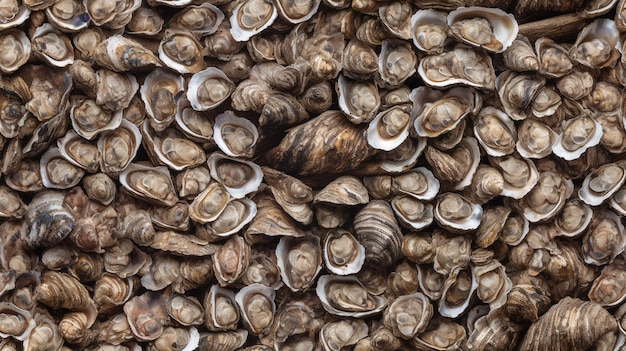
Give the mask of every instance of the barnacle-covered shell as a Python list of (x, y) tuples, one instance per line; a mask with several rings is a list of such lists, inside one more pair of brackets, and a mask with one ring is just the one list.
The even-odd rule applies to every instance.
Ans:
[(228, 78), (224, 72), (214, 67), (209, 67), (194, 74), (189, 81), (188, 86), (187, 98), (194, 110), (203, 111), (214, 108), (226, 100), (235, 89), (234, 83)]
[(322, 252), (319, 237), (312, 235), (307, 235), (303, 237), (294, 237), (282, 236), (276, 249), (277, 264), (280, 269), (282, 281), (293, 291), (301, 291), (306, 290), (314, 284), (316, 276), (320, 271), (322, 267)]
[(327, 233), (323, 243), (323, 256), (325, 265), (328, 270), (334, 274), (343, 275), (356, 274), (361, 268), (365, 260), (365, 249), (350, 232), (342, 229), (334, 229)]
[(366, 253), (366, 263), (376, 266), (383, 267), (389, 267), (401, 256), (400, 252), (403, 239), (402, 233), (396, 220), (390, 205), (385, 200), (372, 200), (355, 215), (354, 222), (354, 233), (360, 243), (365, 247)]
[(120, 174), (120, 182), (125, 190), (141, 199), (163, 206), (173, 206), (179, 201), (167, 167), (162, 166), (158, 167), (150, 167), (139, 164), (129, 164), (127, 168)]
[(483, 7), (461, 7), (449, 13), (447, 17), (447, 22), (453, 35), (461, 41), (467, 44), (479, 47), (492, 52), (502, 52), (508, 48), (517, 37), (518, 31), (518, 27), (517, 22), (512, 14), (508, 14), (499, 9), (494, 9)]
[(424, 331), (433, 315), (433, 306), (425, 295), (419, 292), (413, 294), (400, 296), (393, 301), (384, 313), (384, 324), (393, 331), (395, 336), (405, 339), (410, 339)]
[(358, 318), (369, 316), (379, 313), (387, 306), (387, 301), (384, 297), (372, 295), (355, 276), (346, 276), (324, 275), (319, 277), (316, 288), (316, 292), (325, 310), (334, 315)]
[[(601, 336), (617, 329), (617, 323), (611, 315), (597, 303), (569, 297), (565, 297), (552, 307), (538, 320), (531, 325), (520, 345), (520, 350), (540, 350), (552, 347), (557, 344), (572, 351), (580, 351), (588, 349)], [(577, 323), (562, 323), (566, 320), (577, 320)]]

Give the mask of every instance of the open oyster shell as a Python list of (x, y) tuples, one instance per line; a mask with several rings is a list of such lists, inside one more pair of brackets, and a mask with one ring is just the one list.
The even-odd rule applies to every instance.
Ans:
[(411, 35), (414, 44), (419, 50), (431, 53), (440, 53), (443, 49), (445, 43), (448, 37), (447, 30), (447, 13), (431, 9), (419, 9), (411, 18)]
[(149, 73), (140, 89), (140, 94), (150, 121), (151, 126), (157, 131), (162, 131), (169, 126), (174, 119), (176, 114), (176, 100), (181, 96), (184, 89), (184, 84), (183, 77), (162, 68), (157, 68)]
[(230, 32), (234, 40), (241, 42), (245, 42), (271, 25), (278, 16), (278, 12), (272, 2), (266, 2), (262, 0), (246, 0), (239, 3), (234, 9), (232, 14), (229, 19), (231, 27)]
[(319, 237), (310, 234), (303, 237), (294, 237), (282, 236), (276, 249), (277, 264), (280, 269), (282, 281), (293, 291), (301, 291), (306, 290), (315, 283), (315, 279), (322, 267), (322, 252)]
[(218, 153), (214, 153), (210, 155), (207, 162), (210, 171), (211, 177), (220, 183), (233, 198), (241, 198), (252, 192), (256, 191), (259, 187), (263, 179), (263, 174), (261, 168), (256, 164), (251, 161), (247, 161), (227, 156)]
[(259, 138), (258, 128), (249, 120), (245, 118), (236, 116), (232, 111), (226, 111), (218, 115), (215, 119), (213, 136), (216, 144), (226, 155), (236, 157), (250, 157), (254, 155), (255, 150), (255, 146)]
[(330, 272), (340, 275), (347, 275), (357, 273), (363, 265), (365, 260), (365, 249), (350, 232), (342, 229), (333, 229), (328, 232), (323, 242), (323, 255), (325, 266)]
[(31, 45), (30, 41), (24, 32), (16, 29), (11, 29), (9, 30), (4, 30), (0, 36), (0, 48), (6, 53), (0, 57), (0, 71), (6, 74), (14, 72), (27, 62), (31, 52)]
[(255, 334), (260, 334), (271, 326), (276, 310), (276, 306), (274, 301), (275, 297), (275, 290), (260, 284), (252, 284), (243, 288), (236, 294), (235, 299), (240, 310), (241, 314), (241, 319), (250, 331)]
[(593, 170), (586, 176), (581, 187), (578, 192), (579, 198), (584, 202), (592, 206), (597, 206), (599, 205), (618, 191), (626, 179), (626, 171), (623, 167), (623, 163), (608, 163)]
[(369, 316), (379, 313), (387, 306), (387, 301), (384, 297), (372, 295), (355, 276), (346, 276), (324, 275), (318, 278), (316, 292), (325, 310), (330, 313), (335, 315), (358, 318)]
[(227, 77), (225, 73), (219, 69), (214, 67), (207, 67), (207, 68), (194, 74), (189, 81), (188, 85), (187, 98), (195, 111), (203, 111), (214, 108), (226, 100), (234, 90), (235, 86), (231, 79)]
[(553, 146), (553, 153), (558, 156), (566, 160), (572, 160), (578, 158), (588, 149), (600, 143), (603, 134), (602, 127), (598, 121), (588, 115), (582, 115), (563, 122), (562, 131), (557, 137)]
[(212, 286), (206, 294), (204, 299), (205, 311), (205, 325), (212, 331), (217, 331), (236, 330), (240, 317), (240, 313), (235, 300), (235, 293), (227, 288), (223, 288), (216, 284)]
[(447, 22), (451, 32), (455, 37), (464, 43), (482, 48), (489, 51), (499, 53), (507, 49), (517, 37), (518, 31), (518, 27), (517, 22), (512, 14), (508, 14), (501, 10), (483, 7), (461, 7), (449, 13), (447, 17)]
[(453, 88), (445, 92), (426, 87), (419, 87), (411, 91), (410, 97), (414, 107), (411, 111), (411, 118), (414, 118), (414, 126), (415, 130), (419, 136), (433, 138), (441, 135), (456, 128), (463, 119), (474, 110), (475, 96), (471, 89), (461, 87)]
[(124, 189), (134, 196), (149, 202), (164, 206), (173, 206), (179, 201), (167, 167), (149, 167), (138, 164), (131, 164), (120, 174), (119, 180)]

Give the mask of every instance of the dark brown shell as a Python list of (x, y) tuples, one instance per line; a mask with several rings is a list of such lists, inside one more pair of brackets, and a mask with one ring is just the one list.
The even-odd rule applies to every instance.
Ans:
[(354, 216), (354, 228), (355, 234), (358, 240), (366, 249), (366, 263), (380, 267), (387, 267), (394, 263), (401, 255), (401, 248), (403, 240), (403, 236), (390, 205), (385, 200), (372, 200)]
[(289, 174), (310, 175), (329, 173), (339, 173), (355, 169), (362, 162), (374, 154), (375, 150), (368, 146), (365, 131), (366, 126), (358, 126), (349, 122), (340, 111), (327, 111), (319, 116), (290, 130), (278, 146), (270, 150), (261, 162)]
[(534, 351), (556, 349), (560, 350), (581, 351), (589, 349), (594, 343), (598, 339), (606, 333), (613, 332), (617, 329), (617, 323), (614, 317), (597, 303), (574, 298), (566, 297), (552, 307), (538, 320), (531, 325), (520, 346), (519, 351)]

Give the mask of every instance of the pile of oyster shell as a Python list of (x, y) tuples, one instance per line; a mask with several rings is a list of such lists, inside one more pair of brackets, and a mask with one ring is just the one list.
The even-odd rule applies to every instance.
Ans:
[[(302, 350), (626, 350), (626, 234), (622, 217), (626, 215), (625, 47), (626, 0), (464, 0), (449, 1), (299, 0), (146, 0), (0, 0), (0, 350), (103, 350)], [(579, 22), (579, 30), (556, 38), (542, 37), (547, 15)]]

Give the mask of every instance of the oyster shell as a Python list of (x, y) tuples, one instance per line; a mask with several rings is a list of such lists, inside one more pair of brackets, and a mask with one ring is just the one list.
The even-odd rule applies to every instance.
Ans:
[(476, 277), (471, 269), (467, 268), (456, 267), (452, 269), (444, 283), (438, 311), (443, 317), (455, 318), (468, 309), (472, 295), (477, 288), (478, 284)]
[(38, 27), (37, 27), (31, 37), (33, 53), (40, 56), (52, 66), (61, 67), (66, 67), (74, 62), (74, 52), (72, 44), (69, 38), (64, 34), (48, 23), (45, 23)]
[[(249, 120), (245, 118), (236, 116), (232, 111), (226, 111), (216, 116), (215, 120), (213, 136), (216, 144), (226, 155), (234, 157), (253, 157), (255, 150), (255, 146), (259, 138), (259, 134), (255, 125)], [(214, 89), (215, 85), (211, 87)]]
[(549, 126), (536, 119), (525, 119), (517, 129), (517, 141), (515, 149), (523, 158), (543, 158), (551, 154), (553, 145), (556, 141), (557, 135)]
[(97, 144), (100, 157), (100, 169), (108, 175), (113, 177), (117, 176), (128, 167), (135, 157), (141, 144), (141, 134), (138, 128), (127, 120), (123, 119), (119, 127), (114, 130), (104, 132), (98, 139)]
[(263, 179), (263, 174), (261, 169), (256, 163), (227, 156), (217, 153), (213, 153), (208, 159), (207, 163), (210, 171), (211, 177), (219, 182), (231, 196), (237, 199), (242, 198), (248, 194), (257, 190)]
[(592, 206), (597, 206), (599, 205), (618, 191), (626, 179), (626, 171), (621, 163), (608, 163), (593, 170), (586, 176), (581, 187), (578, 192), (579, 198), (584, 202)]
[(418, 59), (409, 43), (405, 41), (397, 39), (385, 39), (382, 43), (380, 54), (378, 56), (378, 68), (379, 76), (385, 84), (392, 86), (396, 86), (403, 83), (415, 73)]
[(73, 229), (75, 224), (75, 219), (71, 212), (64, 204), (64, 194), (59, 192), (47, 191), (38, 193), (29, 204), (26, 216), (26, 231), (24, 239), (26, 246), (32, 248), (52, 246), (61, 242), (64, 238), (68, 236)]
[(361, 268), (365, 260), (365, 249), (350, 232), (342, 229), (334, 229), (327, 233), (323, 243), (323, 255), (325, 266), (331, 273), (342, 275), (356, 274)]
[(78, 135), (74, 130), (69, 130), (63, 138), (57, 140), (57, 145), (60, 153), (66, 160), (75, 165), (82, 168), (91, 173), (98, 172), (100, 156), (97, 146)]
[(353, 224), (354, 228), (354, 233), (359, 242), (365, 247), (366, 253), (366, 263), (380, 267), (389, 267), (401, 256), (400, 252), (403, 239), (402, 233), (393, 213), (390, 205), (384, 200), (371, 200), (368, 204), (359, 211), (355, 216)]
[(160, 67), (164, 64), (149, 50), (138, 42), (120, 35), (113, 35), (96, 45), (92, 54), (94, 59), (99, 65), (117, 72), (132, 71), (154, 67)]
[(217, 31), (218, 27), (225, 17), (224, 13), (216, 6), (210, 3), (204, 3), (197, 5), (191, 5), (186, 7), (171, 18), (169, 25), (173, 28), (185, 29), (197, 35), (203, 36), (212, 34)]
[(169, 29), (164, 32), (163, 37), (159, 45), (158, 51), (160, 60), (167, 66), (181, 73), (196, 73), (202, 70), (205, 65), (202, 45), (191, 32), (185, 30), (175, 29)]
[(400, 195), (394, 197), (390, 202), (393, 210), (402, 226), (411, 230), (420, 230), (430, 225), (433, 220), (433, 205), (427, 203), (425, 204), (418, 200), (414, 197), (409, 195)]
[(297, 221), (306, 225), (311, 223), (313, 216), (313, 212), (310, 205), (313, 199), (313, 193), (312, 189), (301, 181), (282, 172), (277, 171), (267, 167), (261, 167), (263, 172), (265, 181), (267, 182), (276, 201), (291, 217)]
[(225, 73), (217, 68), (213, 67), (209, 67), (194, 74), (189, 81), (188, 85), (187, 98), (191, 104), (192, 108), (198, 111), (203, 111), (215, 108), (227, 99), (235, 89), (235, 86), (231, 79), (227, 77)]
[(206, 161), (206, 153), (201, 147), (192, 141), (186, 138), (179, 132), (172, 128), (167, 128), (161, 132), (157, 133), (151, 129), (149, 121), (146, 118), (141, 131), (143, 136), (142, 141), (146, 151), (155, 164), (164, 164), (174, 170), (180, 171), (186, 168), (198, 166)]
[(149, 118), (150, 124), (157, 132), (162, 131), (169, 126), (176, 116), (176, 101), (182, 94), (184, 90), (184, 84), (183, 77), (175, 74), (163, 68), (157, 68), (149, 73), (140, 89), (140, 94)]
[(614, 21), (607, 19), (597, 19), (582, 30), (579, 33), (576, 41), (570, 50), (570, 58), (575, 61), (588, 67), (595, 68), (602, 68), (615, 65), (620, 56), (620, 51), (622, 44), (620, 41), (620, 34)]
[(582, 115), (563, 122), (562, 131), (557, 137), (553, 146), (553, 153), (558, 156), (566, 160), (572, 160), (578, 158), (588, 149), (600, 143), (603, 134), (602, 127), (599, 122), (587, 115)]
[(626, 277), (624, 269), (626, 263), (622, 260), (615, 260), (614, 262), (603, 267), (600, 275), (594, 281), (589, 291), (588, 296), (590, 300), (606, 307), (615, 306), (623, 302), (626, 297), (626, 292), (624, 289), (623, 281)]
[(342, 320), (340, 321), (327, 323), (321, 328), (319, 336), (322, 346), (325, 351), (337, 351), (355, 344), (361, 339), (367, 336), (369, 329), (366, 323), (360, 320)]
[(409, 135), (410, 115), (399, 106), (395, 106), (378, 114), (370, 123), (367, 132), (368, 144), (377, 149), (388, 151), (392, 150), (400, 145)]
[(234, 40), (241, 42), (245, 42), (271, 25), (278, 16), (278, 12), (272, 2), (260, 0), (245, 0), (240, 3), (233, 9), (233, 13), (229, 19), (231, 27), (230, 32)]
[(282, 280), (293, 292), (306, 290), (315, 283), (315, 279), (322, 267), (322, 252), (319, 237), (310, 234), (302, 237), (294, 237), (282, 236), (276, 249), (277, 264), (280, 270)]
[(431, 166), (433, 173), (440, 181), (452, 184), (455, 190), (461, 190), (470, 185), (474, 174), (478, 166), (480, 159), (480, 151), (477, 140), (472, 137), (464, 137), (461, 141), (454, 149), (444, 152), (429, 146), (426, 150), (426, 159)]
[(492, 107), (484, 107), (474, 121), (474, 134), (479, 143), (483, 146), (488, 155), (493, 156), (502, 156), (513, 153), (515, 149), (516, 143), (515, 127), (512, 120), (503, 112)]
[(524, 197), (512, 204), (531, 222), (543, 221), (553, 217), (562, 209), (566, 201), (573, 192), (574, 188), (572, 180), (564, 178), (561, 174), (550, 171), (539, 172), (538, 181), (534, 188)]
[(421, 333), (425, 330), (433, 315), (433, 306), (424, 294), (418, 292), (413, 294), (400, 296), (393, 301), (385, 312), (383, 321), (385, 325), (392, 330), (395, 336), (408, 340)]
[(316, 288), (316, 292), (325, 310), (333, 315), (359, 318), (369, 316), (379, 313), (387, 306), (387, 301), (384, 297), (372, 295), (355, 276), (346, 276), (324, 275), (319, 277)]
[(440, 53), (443, 49), (445, 43), (448, 37), (447, 30), (447, 13), (431, 9), (419, 9), (411, 18), (411, 35), (414, 45), (420, 50), (430, 53)]
[(352, 123), (358, 124), (371, 122), (376, 115), (380, 106), (380, 99), (377, 87), (372, 82), (352, 80), (340, 74), (336, 85), (336, 89), (339, 100), (339, 106), (341, 110)]
[(28, 338), (36, 323), (32, 316), (29, 312), (18, 307), (8, 302), (0, 302), (0, 336), (4, 338), (13, 338), (19, 341), (22, 341)]
[(16, 71), (27, 62), (31, 51), (31, 42), (23, 31), (15, 29), (11, 29), (9, 30), (4, 30), (0, 36), (0, 47), (4, 54), (0, 56), (0, 71), (6, 74), (9, 74)]
[(113, 130), (119, 127), (123, 119), (121, 111), (113, 113), (103, 110), (99, 104), (94, 99), (88, 98), (76, 98), (70, 111), (70, 116), (74, 130), (82, 137), (89, 140), (93, 139), (99, 134), (105, 131)]
[(461, 87), (449, 89), (446, 93), (427, 87), (419, 87), (412, 90), (410, 97), (414, 107), (411, 111), (411, 118), (414, 118), (414, 126), (415, 130), (419, 136), (433, 138), (441, 135), (456, 128), (463, 119), (475, 109), (474, 102), (475, 98), (473, 93), (470, 89)]
[(209, 330), (214, 331), (236, 330), (240, 317), (240, 313), (235, 301), (235, 293), (231, 290), (223, 288), (218, 285), (213, 285), (210, 290), (206, 293), (204, 300), (205, 310), (205, 324)]
[(330, 182), (315, 195), (313, 201), (315, 203), (328, 203), (338, 205), (352, 206), (369, 203), (369, 196), (367, 190), (359, 178), (353, 176), (345, 175), (337, 178)]
[(276, 310), (275, 301), (275, 292), (272, 288), (259, 284), (252, 284), (241, 289), (235, 296), (236, 301), (241, 313), (241, 319), (250, 331), (255, 334), (261, 334), (271, 326)]
[[(520, 344), (520, 348), (524, 350), (531, 350), (540, 349), (558, 343), (573, 351), (584, 350), (591, 346), (599, 337), (618, 328), (614, 318), (597, 303), (588, 301), (583, 301), (576, 298), (566, 297), (551, 307), (541, 318), (532, 324)], [(571, 323), (563, 324), (559, 321), (569, 318), (574, 318), (582, 320), (589, 321), (589, 323)], [(543, 337), (537, 337), (538, 333), (542, 333)], [(546, 327), (549, 326), (559, 326), (555, 328)]]
[(626, 238), (623, 225), (619, 217), (612, 211), (606, 209), (596, 213), (583, 239), (582, 253), (585, 263), (598, 266), (613, 262), (614, 259), (623, 252), (626, 245)]
[(167, 167), (150, 167), (131, 163), (120, 175), (120, 182), (124, 189), (134, 196), (146, 201), (163, 206), (173, 206), (179, 201)]
[(214, 274), (217, 279), (219, 284), (223, 287), (233, 283), (247, 270), (250, 252), (250, 248), (241, 236), (237, 235), (233, 235), (223, 244), (212, 257)]
[(418, 73), (427, 85), (439, 88), (443, 88), (456, 85), (465, 85), (494, 91), (496, 79), (495, 73), (490, 56), (485, 53), (472, 48), (463, 44), (457, 44), (452, 50), (436, 55), (431, 55), (426, 57), (421, 60), (418, 66)]
[(573, 68), (573, 64), (569, 57), (567, 50), (562, 46), (557, 44), (552, 39), (545, 37), (535, 40), (535, 49), (539, 63), (539, 72), (549, 78), (559, 78), (571, 72)]
[(482, 48), (489, 51), (499, 53), (507, 49), (517, 37), (518, 31), (518, 27), (517, 22), (512, 14), (508, 14), (499, 9), (493, 9), (482, 7), (463, 7), (450, 12), (447, 17), (447, 22), (451, 32), (455, 37), (464, 43)]
[(134, 297), (124, 304), (124, 312), (127, 317), (129, 325), (134, 335), (141, 340), (155, 340), (163, 333), (165, 326), (169, 321), (169, 317), (167, 311), (166, 301), (164, 297), (152, 291), (149, 291), (141, 295)]
[(539, 174), (535, 165), (531, 160), (521, 158), (514, 155), (511, 155), (500, 158), (494, 158), (490, 159), (493, 165), (500, 170), (504, 180), (504, 186), (501, 195), (514, 198), (515, 199), (520, 199), (530, 192), (537, 183), (539, 179)]

